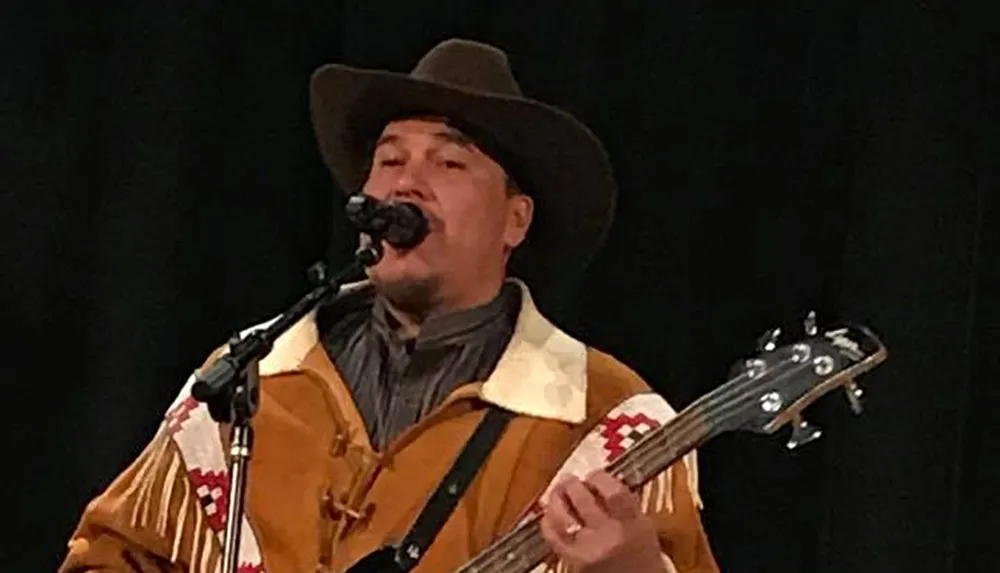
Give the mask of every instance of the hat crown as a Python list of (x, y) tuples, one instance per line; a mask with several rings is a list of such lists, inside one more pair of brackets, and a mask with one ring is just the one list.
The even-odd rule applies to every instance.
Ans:
[(467, 90), (493, 94), (519, 97), (523, 95), (521, 89), (512, 72), (506, 53), (495, 47), (475, 41), (459, 39), (452, 39), (440, 43), (433, 48), (419, 61), (410, 74), (413, 78), (462, 88)]

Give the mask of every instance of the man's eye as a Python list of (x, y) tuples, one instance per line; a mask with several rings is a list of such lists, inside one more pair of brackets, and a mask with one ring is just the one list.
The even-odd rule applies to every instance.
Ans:
[(448, 169), (463, 169), (467, 166), (464, 163), (459, 161), (446, 159), (447, 160), (443, 160), (443, 165)]
[(378, 160), (377, 165), (385, 167), (389, 167), (402, 165), (403, 162), (402, 159), (394, 157), (386, 157)]

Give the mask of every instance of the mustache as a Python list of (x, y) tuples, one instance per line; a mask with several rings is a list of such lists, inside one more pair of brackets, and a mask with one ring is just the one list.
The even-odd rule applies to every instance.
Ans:
[(427, 221), (430, 232), (442, 229), (445, 224), (444, 219), (434, 210), (427, 205), (419, 202), (406, 199), (394, 199), (385, 202), (390, 203), (405, 203), (417, 207), (423, 214)]

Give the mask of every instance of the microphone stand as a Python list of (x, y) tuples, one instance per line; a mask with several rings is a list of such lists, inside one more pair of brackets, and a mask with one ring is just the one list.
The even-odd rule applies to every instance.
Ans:
[(333, 293), (339, 295), (343, 284), (352, 274), (377, 263), (384, 253), (380, 238), (375, 238), (355, 253), (354, 260), (330, 278), (326, 277), (325, 266), (319, 263), (311, 268), (312, 277), (318, 285), (266, 328), (253, 331), (241, 338), (238, 333), (230, 339), (230, 352), (199, 374), (192, 388), (192, 396), (198, 401), (206, 403), (212, 418), (219, 423), (231, 423), (228, 513), (227, 511), (222, 573), (236, 573), (240, 542), (242, 518), (244, 514), (248, 461), (251, 457), (254, 435), (251, 421), (259, 406), (259, 361), (270, 352), (276, 339)]

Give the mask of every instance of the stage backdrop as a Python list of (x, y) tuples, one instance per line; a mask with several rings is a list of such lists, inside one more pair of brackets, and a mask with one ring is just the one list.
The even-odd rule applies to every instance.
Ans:
[[(2, 377), (9, 526), (1, 556), (4, 571), (52, 571), (82, 508), (137, 454), (186, 375), (233, 331), (273, 316), (306, 291), (305, 268), (323, 255), (328, 237), (350, 237), (333, 206), (340, 200), (317, 155), (308, 116), (307, 81), (313, 68), (330, 60), (406, 71), (434, 43), (451, 35), (486, 40), (505, 48), (527, 93), (565, 107), (592, 126), (609, 148), (623, 190), (617, 224), (603, 253), (560, 318), (573, 333), (629, 362), (679, 409), (723, 382), (731, 363), (753, 351), (755, 337), (775, 325), (791, 332), (810, 308), (824, 321), (853, 320), (876, 328), (891, 350), (888, 362), (864, 379), (866, 412), (854, 418), (839, 393), (817, 404), (810, 419), (825, 429), (823, 439), (800, 451), (787, 452), (783, 436), (727, 435), (702, 448), (704, 520), (725, 572), (856, 573), (996, 571), (995, 532), (1000, 530), (995, 441), (1000, 311), (996, 152), (997, 70), (986, 47), (996, 18), (914, 2), (860, 3), (633, 2), (301, 1), (236, 3), (205, 0), (197, 2), (8, 2), (0, 19), (0, 179), (4, 346)], [(345, 240), (335, 250), (342, 259), (352, 246)]]

